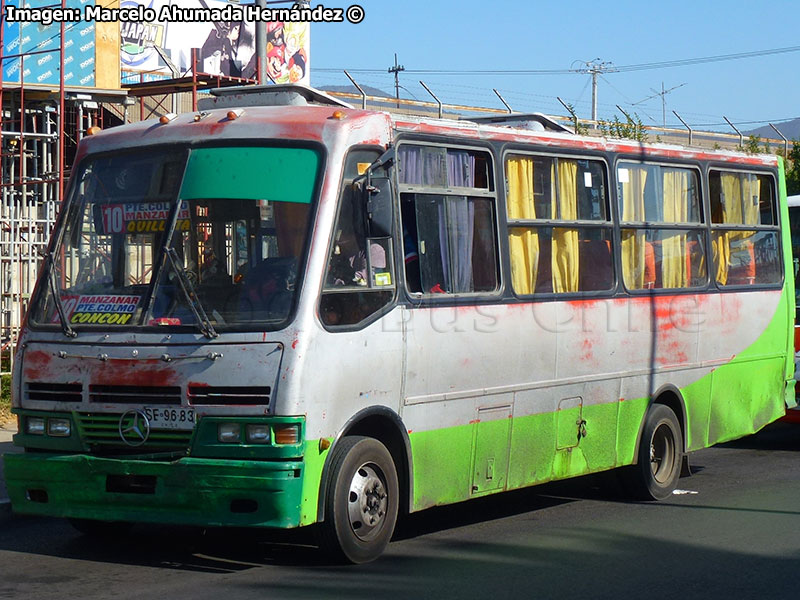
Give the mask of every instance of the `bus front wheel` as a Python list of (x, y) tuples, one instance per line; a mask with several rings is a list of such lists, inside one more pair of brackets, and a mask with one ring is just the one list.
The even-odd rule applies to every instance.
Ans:
[(646, 500), (661, 500), (670, 496), (676, 487), (680, 476), (683, 457), (683, 440), (680, 425), (675, 414), (668, 406), (654, 403), (647, 411), (638, 452), (638, 463), (623, 470), (623, 483), (635, 498)]
[(399, 485), (395, 466), (391, 455), (383, 444), (372, 438), (357, 436), (343, 437), (335, 446), (331, 459), (326, 501), (326, 518), (322, 527), (320, 543), (322, 549), (336, 560), (359, 564), (375, 560), (388, 545), (394, 530), (398, 513)]

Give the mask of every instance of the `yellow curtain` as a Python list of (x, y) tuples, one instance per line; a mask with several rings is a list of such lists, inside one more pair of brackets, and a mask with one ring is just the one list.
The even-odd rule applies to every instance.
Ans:
[[(578, 229), (554, 228), (552, 240), (552, 257), (553, 291), (557, 293), (572, 292), (578, 291), (579, 281), (579, 252)], [(564, 220), (577, 220), (577, 176), (578, 166), (575, 161), (560, 159), (558, 163), (558, 195), (554, 194), (551, 201), (553, 218), (558, 218)]]
[(747, 225), (755, 225), (759, 224), (760, 218), (760, 192), (761, 182), (756, 175), (744, 175), (742, 185), (743, 205), (743, 223)]
[[(742, 201), (742, 182), (739, 174), (722, 173), (720, 177), (721, 181), (721, 224), (742, 224), (744, 220)], [(712, 249), (716, 265), (716, 280), (723, 285), (727, 284), (730, 261), (730, 242), (735, 240), (739, 232), (715, 232), (712, 241)]]
[[(689, 274), (687, 270), (687, 237), (686, 233), (665, 232), (666, 237), (662, 241), (662, 288), (676, 288), (688, 286)], [(663, 221), (670, 223), (682, 223), (688, 221), (689, 173), (685, 171), (671, 170), (663, 170)]]
[[(645, 264), (645, 234), (643, 230), (623, 229), (621, 233), (621, 241), (623, 276), (626, 286), (631, 289), (640, 289), (644, 287)], [(643, 168), (628, 166), (619, 168), (620, 176), (622, 171), (627, 171), (627, 177), (619, 176), (622, 184), (622, 220), (628, 222), (644, 221), (645, 214), (644, 193), (647, 175), (647, 171)]]
[[(538, 268), (539, 246), (538, 231), (533, 228), (510, 228), (509, 239), (513, 289), (519, 294), (532, 294), (535, 289)], [(534, 164), (532, 159), (520, 157), (511, 157), (506, 162), (507, 196), (507, 212), (509, 220), (535, 219), (534, 188)]]

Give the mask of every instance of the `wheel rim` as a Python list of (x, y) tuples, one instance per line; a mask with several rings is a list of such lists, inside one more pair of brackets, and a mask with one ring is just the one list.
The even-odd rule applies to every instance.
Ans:
[(672, 476), (673, 467), (676, 453), (675, 440), (672, 430), (668, 425), (661, 423), (656, 429), (653, 435), (650, 446), (650, 464), (653, 477), (657, 483), (662, 485), (668, 483)]
[(348, 503), (348, 513), (350, 525), (355, 535), (363, 541), (369, 541), (377, 535), (385, 521), (389, 499), (386, 484), (382, 474), (376, 466), (367, 462), (356, 470), (349, 486)]

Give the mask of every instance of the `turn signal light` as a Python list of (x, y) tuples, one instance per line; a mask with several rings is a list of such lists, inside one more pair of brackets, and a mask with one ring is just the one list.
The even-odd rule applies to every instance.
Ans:
[(288, 425), (277, 425), (273, 426), (274, 439), (276, 444), (283, 445), (294, 445), (300, 443), (300, 426), (297, 424), (292, 424)]

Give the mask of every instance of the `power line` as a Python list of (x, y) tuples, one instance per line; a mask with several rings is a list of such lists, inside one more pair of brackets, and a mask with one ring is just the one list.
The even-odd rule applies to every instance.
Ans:
[[(692, 58), (618, 66), (614, 67), (614, 72), (627, 72), (684, 66), (741, 59), (796, 52), (800, 51), (800, 46), (790, 46), (792, 47), (777, 48), (747, 52)], [(448, 75), (559, 75), (585, 73), (585, 69), (511, 69), (507, 70), (499, 69), (473, 70), (441, 69), (407, 69), (408, 73), (421, 75), (425, 74)], [(381, 69), (347, 69), (352, 73), (373, 73), (386, 72)], [(344, 69), (330, 68), (316, 68), (317, 71), (341, 71)]]

